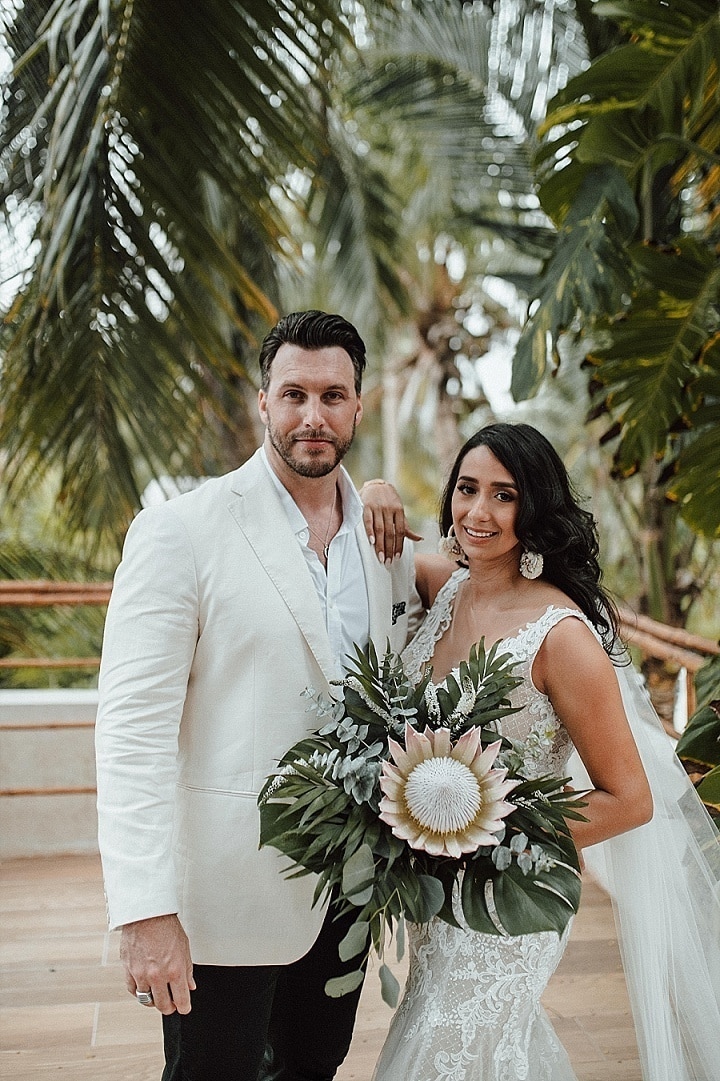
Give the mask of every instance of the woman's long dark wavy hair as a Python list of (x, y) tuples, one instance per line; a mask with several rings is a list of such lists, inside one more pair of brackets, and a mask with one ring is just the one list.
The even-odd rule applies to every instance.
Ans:
[(512, 476), (519, 490), (519, 507), (515, 532), (524, 549), (543, 554), (543, 578), (567, 594), (587, 616), (601, 636), (606, 652), (612, 653), (618, 646), (618, 618), (615, 604), (600, 584), (601, 572), (597, 557), (599, 548), (595, 521), (591, 513), (580, 507), (563, 462), (549, 441), (535, 428), (527, 424), (494, 423), (479, 430), (465, 442), (455, 461), (442, 497), (439, 520), (442, 535), (447, 536), (452, 523), (452, 500), (463, 460), (470, 451), (485, 445)]

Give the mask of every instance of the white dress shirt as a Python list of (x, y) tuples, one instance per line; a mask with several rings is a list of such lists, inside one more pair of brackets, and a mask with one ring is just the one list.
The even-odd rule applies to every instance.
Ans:
[(354, 655), (353, 643), (365, 648), (369, 639), (369, 613), (367, 589), (358, 540), (355, 530), (362, 518), (363, 504), (347, 472), (341, 467), (338, 484), (342, 502), (343, 519), (340, 528), (328, 546), (327, 570), (310, 545), (310, 532), (307, 521), (290, 494), (272, 468), (262, 447), (261, 457), (275, 486), (286, 514), (303, 553), (317, 592), (325, 617), (326, 627), (336, 665), (338, 678), (343, 675), (348, 655)]

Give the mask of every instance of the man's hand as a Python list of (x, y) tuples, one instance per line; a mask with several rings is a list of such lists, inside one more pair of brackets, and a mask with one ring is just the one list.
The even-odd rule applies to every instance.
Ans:
[(195, 989), (188, 939), (177, 916), (172, 914), (139, 921), (123, 926), (121, 934), (120, 956), (125, 969), (126, 985), (130, 994), (135, 995), (136, 991), (152, 992), (154, 1005), (160, 1012), (167, 1015), (177, 1011), (182, 1014), (189, 1013), (191, 1008), (190, 991)]
[(410, 530), (407, 524), (403, 505), (397, 492), (393, 485), (383, 480), (373, 480), (365, 483), (360, 490), (360, 496), (364, 505), (363, 519), (370, 543), (374, 545), (379, 561), (388, 563), (401, 555), (405, 537), (417, 542), (423, 538)]

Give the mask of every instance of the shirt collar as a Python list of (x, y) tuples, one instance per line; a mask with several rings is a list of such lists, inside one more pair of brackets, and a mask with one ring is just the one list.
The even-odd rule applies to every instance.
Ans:
[[(267, 457), (264, 446), (260, 446), (260, 456), (280, 499), (292, 530), (305, 543), (309, 537), (309, 528), (306, 520), (293, 498), (274, 471)], [(338, 533), (345, 533), (355, 529), (362, 519), (363, 505), (347, 471), (341, 466), (338, 479), (338, 485), (341, 497), (343, 510), (343, 521)]]

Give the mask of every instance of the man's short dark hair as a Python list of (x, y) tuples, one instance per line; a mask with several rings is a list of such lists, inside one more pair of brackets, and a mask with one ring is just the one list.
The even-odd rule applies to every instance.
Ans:
[(353, 365), (355, 376), (354, 381), (356, 393), (361, 393), (362, 376), (366, 363), (366, 353), (365, 344), (354, 326), (338, 314), (329, 314), (319, 310), (308, 310), (288, 314), (282, 318), (263, 340), (259, 356), (262, 389), (268, 391), (272, 361), (282, 344), (295, 345), (308, 350), (315, 350), (331, 347), (341, 347), (348, 353)]

